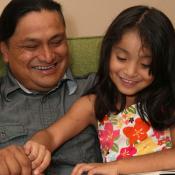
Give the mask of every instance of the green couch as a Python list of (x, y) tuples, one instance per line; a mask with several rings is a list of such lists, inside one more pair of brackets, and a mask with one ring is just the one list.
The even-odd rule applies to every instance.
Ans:
[[(68, 40), (70, 51), (71, 58), (70, 62), (71, 68), (73, 72), (74, 75), (77, 76), (85, 75), (92, 72), (96, 72), (98, 63), (100, 46), (102, 38), (103, 37), (87, 37), (85, 38), (69, 38)], [(5, 67), (1, 57), (0, 62), (0, 76), (2, 76), (5, 72)]]

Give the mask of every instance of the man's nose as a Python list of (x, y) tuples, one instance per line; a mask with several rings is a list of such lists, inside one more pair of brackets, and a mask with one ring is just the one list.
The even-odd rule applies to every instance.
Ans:
[(52, 49), (52, 48), (49, 47), (49, 46), (45, 46), (41, 49), (41, 53), (39, 54), (41, 54), (40, 59), (45, 62), (50, 63), (53, 61), (54, 57), (54, 53)]

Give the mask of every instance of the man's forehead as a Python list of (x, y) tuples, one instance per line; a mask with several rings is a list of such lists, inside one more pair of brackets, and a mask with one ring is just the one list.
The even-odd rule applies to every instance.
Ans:
[(58, 11), (54, 10), (48, 10), (42, 9), (44, 10), (37, 11), (33, 10), (33, 11), (28, 12), (19, 18), (17, 22), (17, 25), (21, 22), (25, 20), (29, 20), (31, 17), (34, 21), (36, 19), (32, 17), (36, 16), (38, 17), (42, 16), (44, 17), (45, 16), (51, 15), (53, 19), (53, 17), (59, 21), (61, 20), (63, 22), (62, 16), (61, 15)]
[(36, 13), (30, 14), (30, 16), (26, 16), (26, 18), (21, 19), (21, 20), (16, 27), (16, 29), (12, 37), (17, 39), (23, 39), (21, 40), (27, 39), (31, 40), (36, 39), (52, 38), (56, 36), (65, 36), (65, 27), (63, 23), (59, 20), (58, 16), (55, 16), (55, 13), (50, 13), (49, 11), (49, 13), (37, 15)]

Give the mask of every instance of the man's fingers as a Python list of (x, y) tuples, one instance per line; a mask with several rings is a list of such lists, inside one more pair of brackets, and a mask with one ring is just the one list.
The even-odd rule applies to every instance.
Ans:
[(20, 163), (15, 156), (16, 155), (14, 155), (6, 157), (6, 164), (11, 175), (12, 174), (18, 174), (22, 172), (22, 168), (20, 164)]
[(10, 172), (5, 160), (4, 159), (1, 155), (0, 157), (0, 165), (1, 169), (0, 167), (1, 171), (0, 169), (0, 175), (10, 175)]
[(21, 170), (21, 175), (31, 175), (32, 171), (32, 166), (31, 162), (25, 153), (24, 149), (22, 148), (24, 147), (20, 147), (18, 148), (20, 153), (21, 154), (17, 154), (17, 153), (16, 151), (15, 157), (17, 158), (18, 162), (20, 165), (22, 169)]
[(10, 146), (0, 150), (0, 158), (1, 156), (0, 168), (2, 165), (5, 173), (3, 175), (7, 174), (8, 175), (14, 174), (25, 175), (31, 175), (31, 163), (30, 161), (24, 152), (23, 148), (19, 146), (11, 145), (13, 146)]

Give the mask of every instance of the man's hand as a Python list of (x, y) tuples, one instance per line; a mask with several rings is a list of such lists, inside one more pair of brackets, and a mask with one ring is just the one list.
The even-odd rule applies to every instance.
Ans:
[(15, 145), (13, 145), (0, 149), (0, 175), (31, 175), (32, 171), (32, 168), (31, 163), (29, 159), (26, 155), (24, 151), (23, 147)]

